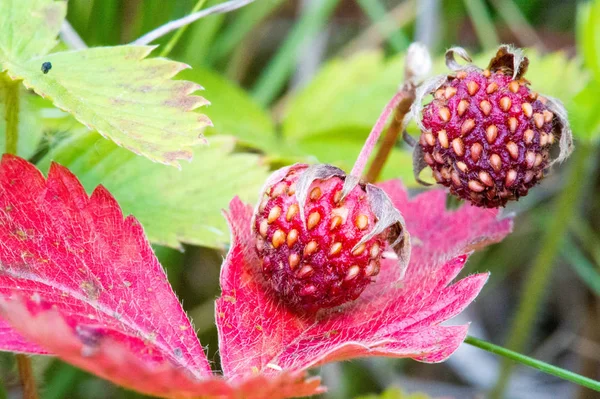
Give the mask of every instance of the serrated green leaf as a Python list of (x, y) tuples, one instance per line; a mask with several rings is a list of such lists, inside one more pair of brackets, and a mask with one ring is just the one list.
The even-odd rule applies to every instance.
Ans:
[[(74, 115), (77, 120), (123, 147), (157, 162), (179, 166), (178, 159), (192, 159), (191, 147), (202, 142), (200, 131), (211, 123), (205, 116), (191, 111), (207, 102), (201, 97), (190, 95), (201, 87), (186, 81), (172, 81), (172, 77), (187, 66), (183, 64), (163, 59), (145, 59), (153, 47), (133, 46), (123, 46), (54, 53), (47, 55), (56, 45), (56, 37), (66, 14), (66, 3), (50, 0), (7, 0), (0, 2), (0, 72), (7, 71), (12, 80), (23, 80), (26, 87), (30, 88), (43, 97), (51, 99), (56, 106)], [(53, 68), (43, 73), (40, 68), (44, 62), (50, 62)]]
[(422, 393), (408, 394), (404, 393), (401, 389), (394, 388), (390, 388), (386, 390), (386, 391), (379, 395), (374, 394), (365, 396), (356, 397), (355, 399), (431, 399), (431, 397), (427, 395)]
[(185, 164), (181, 171), (174, 168), (167, 168), (137, 156), (92, 132), (71, 137), (63, 142), (40, 162), (39, 168), (46, 171), (51, 159), (71, 169), (89, 192), (99, 184), (103, 184), (115, 197), (126, 214), (130, 213), (137, 217), (143, 226), (150, 241), (154, 243), (177, 248), (183, 243), (222, 248), (229, 242), (229, 232), (221, 212), (235, 195), (251, 203), (256, 201), (258, 192), (267, 176), (267, 171), (256, 154), (232, 153), (235, 142), (231, 137), (214, 137), (209, 147), (203, 150), (201, 156), (196, 157), (190, 164)]
[(47, 54), (57, 43), (56, 37), (66, 14), (66, 2), (49, 0), (1, 0), (0, 5), (0, 63), (10, 60), (24, 60)]
[[(189, 95), (200, 88), (196, 83), (169, 79), (187, 66), (161, 58), (144, 59), (153, 48), (145, 46), (116, 46), (57, 53), (24, 61), (6, 61), (3, 65), (13, 79), (23, 79), (25, 85), (43, 97), (51, 99), (56, 106), (72, 114), (82, 123), (123, 147), (157, 162), (178, 166), (178, 159), (192, 159), (191, 147), (202, 142), (200, 132), (210, 121), (202, 114), (188, 112), (207, 102), (201, 97)], [(53, 67), (46, 75), (40, 71), (41, 64), (46, 61), (51, 62)]]
[(586, 4), (581, 4), (578, 9), (577, 34), (577, 40), (580, 54), (582, 54), (586, 67), (592, 72), (597, 80), (600, 80), (600, 0), (596, 0)]
[(260, 105), (245, 91), (236, 84), (213, 71), (206, 68), (194, 68), (182, 72), (178, 78), (201, 83), (205, 89), (205, 93), (211, 100), (211, 105), (202, 110), (211, 120), (215, 126), (206, 129), (205, 134), (221, 134), (235, 136), (242, 144), (269, 152), (275, 150), (278, 145), (276, 141), (275, 125), (268, 112)]

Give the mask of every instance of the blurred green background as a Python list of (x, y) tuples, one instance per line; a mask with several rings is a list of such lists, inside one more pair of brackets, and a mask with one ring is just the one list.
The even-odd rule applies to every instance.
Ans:
[[(213, 149), (195, 148), (195, 155), (209, 171), (233, 161), (238, 174), (249, 162), (248, 175), (214, 197), (206, 189), (216, 179), (229, 180), (227, 173), (214, 177), (195, 169), (178, 184), (189, 185), (182, 211), (193, 212), (201, 224), (207, 219), (222, 229), (183, 239), (185, 252), (158, 246), (154, 247), (179, 297), (196, 326), (203, 345), (208, 345), (208, 357), (219, 367), (212, 301), (219, 295), (218, 272), (229, 236), (218, 212), (236, 192), (252, 201), (268, 168), (297, 161), (333, 163), (349, 170), (378, 114), (403, 79), (403, 54), (412, 40), (424, 42), (433, 54), (436, 73), (443, 72), (442, 51), (456, 44), (468, 49), (478, 64), (484, 67), (498, 43), (512, 43), (526, 48), (532, 64), (527, 77), (536, 91), (560, 98), (568, 108), (576, 140), (576, 152), (526, 197), (504, 211), (517, 213), (515, 232), (503, 242), (473, 256), (464, 273), (490, 270), (493, 275), (480, 296), (460, 318), (460, 322), (471, 321), (471, 334), (596, 379), (600, 378), (600, 186), (598, 141), (600, 126), (600, 2), (536, 0), (259, 0), (231, 13), (206, 17), (190, 25), (168, 56), (193, 67), (178, 76), (200, 83), (212, 105), (199, 111), (209, 114), (215, 126), (206, 131)], [(496, 387), (502, 360), (465, 344), (448, 362), (432, 366), (404, 360), (370, 359), (329, 365), (316, 371), (330, 390), (323, 398), (350, 398), (381, 392), (391, 386), (436, 397), (475, 398)], [(169, 21), (189, 14), (197, 0), (69, 0), (68, 20), (88, 46), (122, 45)], [(32, 100), (32, 105), (41, 117), (41, 142), (27, 154), (43, 165), (51, 157), (71, 168), (89, 190), (101, 182), (111, 189), (110, 177), (90, 171), (61, 145), (93, 145), (97, 138), (70, 134), (81, 127), (40, 100)], [(38, 357), (34, 362), (43, 398), (142, 398), (54, 359)], [(531, 370), (519, 369), (510, 380), (502, 379), (506, 398), (594, 398), (595, 393)], [(401, 178), (415, 193), (423, 189), (414, 182), (409, 150), (399, 142), (385, 168), (382, 178)], [(153, 242), (171, 245), (145, 216), (134, 194), (113, 192), (125, 210), (139, 217)], [(18, 381), (12, 356), (0, 355), (0, 368), (6, 397), (20, 397)], [(160, 55), (172, 34), (155, 42), (161, 45), (152, 55)], [(176, 218), (165, 201), (163, 219)], [(391, 391), (381, 398), (406, 398), (398, 391)], [(220, 0), (208, 0), (202, 8), (218, 4)]]

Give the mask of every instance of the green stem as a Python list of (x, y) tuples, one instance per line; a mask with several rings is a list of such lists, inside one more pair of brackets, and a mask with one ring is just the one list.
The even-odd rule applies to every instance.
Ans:
[(560, 378), (591, 389), (596, 391), (600, 391), (600, 381), (595, 380), (550, 364), (544, 362), (493, 344), (468, 335), (464, 342), (471, 345), (503, 357), (509, 361), (517, 362), (543, 372)]
[[(522, 352), (535, 324), (535, 317), (543, 298), (544, 293), (551, 277), (554, 261), (559, 255), (560, 246), (567, 232), (569, 224), (577, 211), (579, 201), (586, 177), (585, 168), (586, 163), (593, 147), (582, 142), (576, 152), (566, 179), (566, 184), (556, 201), (550, 224), (541, 240), (542, 246), (525, 280), (521, 293), (521, 297), (517, 312), (511, 326), (506, 347), (518, 352)], [(504, 360), (499, 378), (490, 398), (495, 399), (501, 399), (509, 381), (514, 364)]]
[(21, 354), (17, 354), (15, 355), (17, 363), (20, 379), (23, 391), (23, 399), (38, 399), (37, 389), (33, 372), (31, 360), (29, 356)]
[[(169, 41), (162, 50), (160, 54), (161, 57), (166, 57), (172, 50), (186, 30), (189, 25), (183, 25), (175, 32)], [(201, 10), (207, 0), (198, 0), (191, 12), (192, 14)]]
[(11, 154), (17, 154), (17, 149), (18, 137), (19, 111), (20, 101), (19, 97), (20, 93), (20, 82), (11, 80), (6, 74), (0, 75), (1, 84), (4, 86), (5, 97), (4, 95), (4, 101), (6, 128), (5, 136), (6, 138), (6, 143), (5, 152)]

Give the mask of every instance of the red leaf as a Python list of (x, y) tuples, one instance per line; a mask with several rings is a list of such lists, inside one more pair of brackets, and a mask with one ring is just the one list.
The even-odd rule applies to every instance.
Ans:
[(300, 317), (289, 311), (275, 298), (261, 279), (260, 263), (256, 256), (250, 226), (252, 209), (236, 198), (231, 203), (227, 217), (232, 231), (232, 247), (222, 267), (221, 280), (222, 296), (217, 300), (216, 311), (223, 371), (231, 378), (239, 378), (257, 371), (268, 374), (281, 370), (302, 370), (328, 362), (363, 356), (381, 356), (410, 357), (420, 361), (435, 362), (444, 361), (466, 337), (467, 326), (448, 327), (439, 325), (461, 312), (477, 295), (487, 279), (487, 274), (472, 275), (449, 286), (467, 260), (465, 253), (475, 248), (499, 241), (511, 231), (511, 220), (497, 220), (497, 212), (466, 206), (451, 213), (445, 210), (445, 193), (441, 190), (430, 191), (409, 201), (406, 192), (399, 182), (387, 182), (382, 185), (405, 217), (407, 228), (413, 238), (413, 250), (410, 263), (405, 276), (400, 280), (399, 271), (392, 260), (383, 261), (379, 277), (356, 301), (344, 307), (318, 313), (315, 317)]
[(3, 351), (32, 354), (48, 354), (45, 350), (36, 345), (29, 342), (24, 338), (7, 323), (3, 320), (0, 320), (0, 346)]
[(116, 200), (101, 186), (89, 198), (75, 176), (61, 166), (52, 164), (47, 181), (34, 166), (17, 157), (5, 155), (0, 165), (0, 312), (4, 320), (0, 320), (0, 349), (28, 353), (51, 353), (71, 363), (123, 386), (151, 395), (182, 398), (203, 397), (267, 399), (309, 395), (322, 392), (319, 379), (306, 379), (304, 372), (284, 373), (269, 378), (257, 374), (233, 383), (212, 374), (209, 364), (192, 326), (183, 311), (145, 237), (141, 226), (132, 216), (124, 219)]
[(186, 370), (176, 367), (170, 362), (159, 364), (147, 362), (122, 341), (118, 341), (110, 336), (103, 336), (101, 330), (81, 329), (73, 330), (67, 323), (65, 318), (55, 309), (38, 312), (32, 310), (40, 306), (28, 300), (25, 305), (21, 300), (0, 300), (0, 311), (10, 322), (15, 324), (30, 339), (60, 355), (62, 359), (118, 384), (146, 394), (174, 398), (230, 398), (265, 399), (304, 396), (322, 392), (319, 379), (305, 379), (304, 373), (281, 373), (275, 378), (262, 375), (251, 376), (234, 384), (230, 384), (221, 377), (207, 375), (200, 380), (192, 380)]

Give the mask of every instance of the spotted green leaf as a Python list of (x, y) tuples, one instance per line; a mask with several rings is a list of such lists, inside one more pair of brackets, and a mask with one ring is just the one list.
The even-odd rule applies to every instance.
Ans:
[[(51, 0), (10, 0), (0, 2), (0, 71), (6, 71), (12, 80), (22, 80), (26, 87), (32, 89), (41, 96), (49, 99), (58, 107), (72, 114), (79, 122), (109, 138), (119, 145), (156, 162), (179, 166), (178, 159), (192, 159), (191, 147), (203, 142), (201, 132), (210, 122), (206, 116), (191, 111), (207, 103), (203, 98), (192, 94), (201, 88), (198, 84), (170, 79), (188, 66), (161, 58), (146, 59), (153, 47), (137, 46), (104, 47), (47, 54), (56, 44), (55, 38), (65, 17), (65, 3)], [(48, 61), (52, 68), (43, 72), (41, 66)]]
[(235, 142), (232, 138), (221, 136), (213, 138), (209, 147), (203, 150), (201, 156), (196, 157), (190, 164), (184, 164), (181, 171), (174, 168), (166, 168), (130, 153), (95, 133), (76, 134), (63, 142), (40, 162), (40, 169), (47, 170), (51, 159), (65, 166), (76, 174), (88, 192), (99, 184), (103, 184), (115, 197), (126, 214), (133, 214), (142, 224), (150, 241), (154, 243), (177, 248), (183, 243), (222, 248), (229, 242), (229, 232), (221, 212), (235, 195), (255, 203), (260, 188), (268, 174), (257, 155), (232, 152)]
[(26, 60), (47, 54), (57, 43), (56, 37), (66, 14), (66, 2), (49, 0), (1, 0), (0, 5), (0, 62), (3, 63), (9, 60), (18, 61)]

